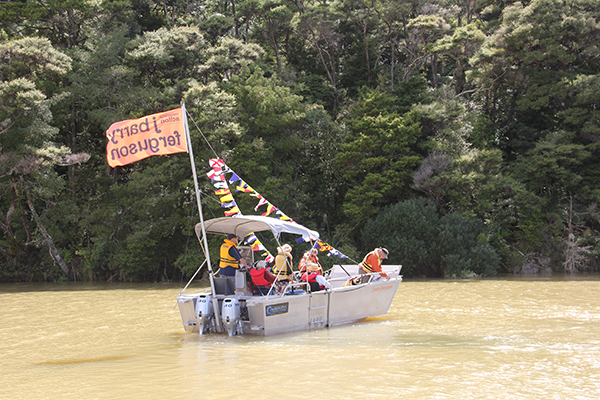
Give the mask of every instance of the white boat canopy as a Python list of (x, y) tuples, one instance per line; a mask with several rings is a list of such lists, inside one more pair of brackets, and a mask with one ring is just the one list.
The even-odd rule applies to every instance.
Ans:
[[(313, 240), (317, 240), (319, 236), (318, 232), (309, 229), (299, 224), (268, 217), (251, 216), (227, 217), (216, 218), (204, 222), (205, 229), (207, 233), (218, 234), (235, 234), (237, 237), (242, 238), (253, 232), (258, 232), (270, 230), (278, 240), (282, 232), (298, 235), (302, 236), (306, 241)], [(202, 223), (197, 223), (195, 229), (198, 238), (202, 239)]]

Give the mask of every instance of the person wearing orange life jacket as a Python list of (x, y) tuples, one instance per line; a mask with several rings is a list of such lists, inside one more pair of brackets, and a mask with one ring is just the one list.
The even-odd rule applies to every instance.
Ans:
[(222, 276), (235, 276), (235, 271), (240, 268), (240, 264), (247, 268), (247, 264), (237, 249), (237, 236), (234, 234), (227, 234), (227, 236), (220, 248), (219, 274)]
[(316, 248), (313, 248), (305, 253), (299, 264), (299, 269), (302, 273), (301, 280), (309, 283), (312, 292), (331, 288), (331, 284), (323, 277), (323, 270), (318, 260)]
[(382, 259), (387, 259), (389, 254), (388, 250), (385, 248), (376, 248), (365, 256), (363, 260), (359, 265), (359, 269), (358, 271), (361, 276), (361, 282), (364, 283), (368, 282), (370, 277), (365, 274), (367, 274), (379, 272), (380, 277), (387, 277), (387, 274), (382, 272)]
[(274, 275), (265, 269), (266, 262), (262, 260), (256, 263), (254, 267), (250, 269), (250, 273), (252, 281), (256, 289), (257, 293), (265, 294), (269, 293), (272, 283), (276, 280)]
[(323, 270), (319, 262), (317, 255), (318, 251), (314, 248), (313, 248), (305, 252), (299, 263), (298, 268), (299, 272), (306, 272), (307, 269), (317, 272), (321, 275), (323, 274)]

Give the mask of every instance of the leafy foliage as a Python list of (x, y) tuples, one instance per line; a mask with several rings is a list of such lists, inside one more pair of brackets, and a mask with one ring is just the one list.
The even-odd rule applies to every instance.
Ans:
[(363, 240), (367, 248), (385, 246), (390, 252), (389, 263), (403, 265), (402, 273), (411, 276), (446, 277), (460, 278), (476, 275), (485, 276), (494, 276), (498, 270), (500, 258), (489, 242), (489, 233), (480, 220), (465, 218), (453, 213), (440, 217), (434, 206), (420, 201), (409, 200), (386, 207), (374, 218), (369, 220), (362, 231)]
[[(106, 128), (112, 123), (186, 105), (207, 219), (223, 212), (204, 173), (209, 158), (221, 157), (244, 179), (290, 217), (320, 231), (328, 243), (355, 257), (381, 244), (394, 248), (391, 258), (413, 276), (465, 276), (547, 269), (569, 272), (599, 269), (600, 145), (598, 99), (600, 95), (600, 3), (594, 0), (461, 3), (377, 1), (294, 2), (285, 0), (195, 1), (148, 2), (141, 0), (112, 1), (56, 0), (3, 2), (0, 13), (0, 280), (171, 280), (189, 274), (203, 261), (199, 247), (187, 245), (195, 199), (187, 156), (153, 157), (125, 167), (108, 168), (105, 160)], [(254, 213), (254, 198), (235, 195), (244, 212)], [(212, 255), (218, 253), (219, 239), (209, 244)]]

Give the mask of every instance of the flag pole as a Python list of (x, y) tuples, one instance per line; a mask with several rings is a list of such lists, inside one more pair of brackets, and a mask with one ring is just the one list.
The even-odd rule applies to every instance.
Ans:
[(220, 313), (218, 307), (218, 301), (216, 297), (216, 293), (214, 279), (214, 275), (211, 264), (203, 215), (196, 169), (194, 159), (193, 152), (186, 111), (184, 102), (182, 101), (181, 103), (184, 127), (188, 150), (190, 157), (191, 166), (193, 175), (196, 196), (203, 236), (203, 246), (207, 263), (211, 288), (213, 294), (212, 298), (215, 317), (216, 329), (218, 333), (222, 332)]

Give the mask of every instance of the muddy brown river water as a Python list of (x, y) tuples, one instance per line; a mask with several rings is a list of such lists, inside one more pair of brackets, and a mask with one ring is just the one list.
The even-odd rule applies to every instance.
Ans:
[(175, 299), (180, 289), (178, 284), (0, 284), (0, 400), (25, 399), (453, 399), (600, 399), (600, 276), (560, 277), (512, 277), (484, 280), (452, 281), (447, 280), (403, 281), (388, 314), (351, 325), (269, 337), (229, 337), (225, 335), (200, 335), (184, 333)]

